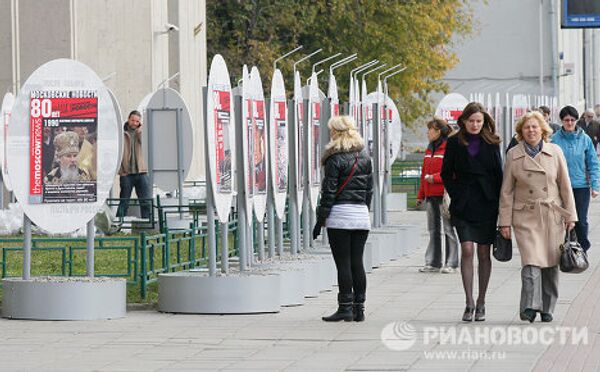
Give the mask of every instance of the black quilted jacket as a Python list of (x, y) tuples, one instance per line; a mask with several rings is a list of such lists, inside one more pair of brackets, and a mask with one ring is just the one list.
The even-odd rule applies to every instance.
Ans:
[[(362, 148), (353, 149), (349, 152), (340, 152), (331, 154), (324, 159), (324, 176), (321, 188), (320, 200), (320, 204), (317, 210), (317, 220), (324, 226), (327, 218), (333, 205), (338, 204), (365, 204), (370, 207), (371, 200), (373, 191), (372, 186), (372, 163), (367, 151)], [(341, 192), (336, 196), (337, 191), (348, 177), (357, 158), (357, 166), (352, 177), (347, 183)]]

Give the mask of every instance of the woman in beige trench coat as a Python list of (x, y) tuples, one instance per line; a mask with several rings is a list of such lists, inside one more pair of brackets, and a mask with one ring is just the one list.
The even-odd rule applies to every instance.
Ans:
[(521, 273), (522, 281), (520, 312), (521, 319), (533, 322), (537, 312), (541, 312), (541, 321), (546, 322), (552, 321), (552, 315), (558, 295), (558, 267), (560, 255), (559, 247), (565, 237), (565, 229), (570, 230), (574, 227), (577, 217), (566, 161), (559, 146), (547, 142), (552, 131), (539, 112), (530, 112), (523, 116), (516, 125), (516, 138), (521, 142), (507, 153), (504, 169), (504, 175), (500, 198), (499, 223), (501, 233), (505, 238), (510, 239), (512, 225), (521, 257), (522, 269)]

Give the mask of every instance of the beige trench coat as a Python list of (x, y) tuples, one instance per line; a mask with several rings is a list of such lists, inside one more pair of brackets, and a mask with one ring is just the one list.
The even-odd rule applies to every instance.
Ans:
[(559, 264), (560, 253), (559, 246), (563, 242), (565, 233), (564, 221), (577, 221), (576, 209), (565, 158), (559, 146), (551, 143), (544, 143), (542, 151), (532, 159), (525, 151), (524, 144), (520, 143), (508, 152), (504, 169), (503, 183), (501, 191), (499, 214), (499, 226), (512, 226), (520, 253), (522, 266), (532, 265), (544, 268), (555, 266)]

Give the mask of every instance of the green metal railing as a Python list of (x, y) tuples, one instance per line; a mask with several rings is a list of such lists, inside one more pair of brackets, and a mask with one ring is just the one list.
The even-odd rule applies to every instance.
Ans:
[(409, 208), (414, 208), (416, 204), (416, 199), (420, 183), (422, 161), (396, 161), (392, 167), (392, 192), (405, 192), (407, 195), (407, 203)]
[[(182, 230), (167, 230), (161, 233), (151, 234), (143, 232), (138, 236), (99, 237), (95, 238), (95, 263), (97, 276), (119, 277), (126, 278), (129, 285), (139, 286), (141, 298), (146, 298), (149, 284), (157, 281), (159, 274), (206, 266), (208, 257), (207, 246), (207, 226), (192, 227)], [(86, 242), (85, 238), (57, 238), (37, 237), (32, 240), (32, 274), (38, 276), (85, 276), (85, 260)], [(21, 276), (22, 272), (22, 238), (0, 238), (1, 277)], [(229, 233), (229, 249), (228, 256), (236, 256), (238, 251), (237, 221), (233, 220), (228, 223)], [(222, 245), (218, 243), (216, 259), (219, 263)], [(220, 233), (217, 229), (216, 236)]]

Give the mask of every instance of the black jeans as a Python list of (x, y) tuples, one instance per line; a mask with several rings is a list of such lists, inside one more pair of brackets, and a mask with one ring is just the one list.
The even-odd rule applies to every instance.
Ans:
[(574, 199), (577, 213), (578, 221), (575, 225), (575, 230), (577, 237), (578, 241), (584, 250), (586, 251), (590, 248), (591, 244), (588, 238), (588, 222), (587, 218), (590, 201), (590, 188), (573, 188)]
[(339, 292), (341, 294), (353, 294), (365, 294), (366, 290), (366, 276), (363, 263), (363, 256), (364, 248), (369, 232), (368, 230), (350, 230), (327, 228), (328, 237), (334, 260), (337, 268)]
[[(148, 177), (146, 173), (141, 173), (137, 174), (132, 174), (125, 176), (120, 176), (120, 196), (121, 200), (117, 211), (117, 217), (123, 217), (127, 215), (129, 204), (129, 200), (134, 187), (138, 198), (139, 199), (148, 199), (152, 198), (151, 188)], [(142, 218), (150, 218), (151, 214), (151, 203), (147, 200), (145, 201), (140, 201), (140, 210)]]

